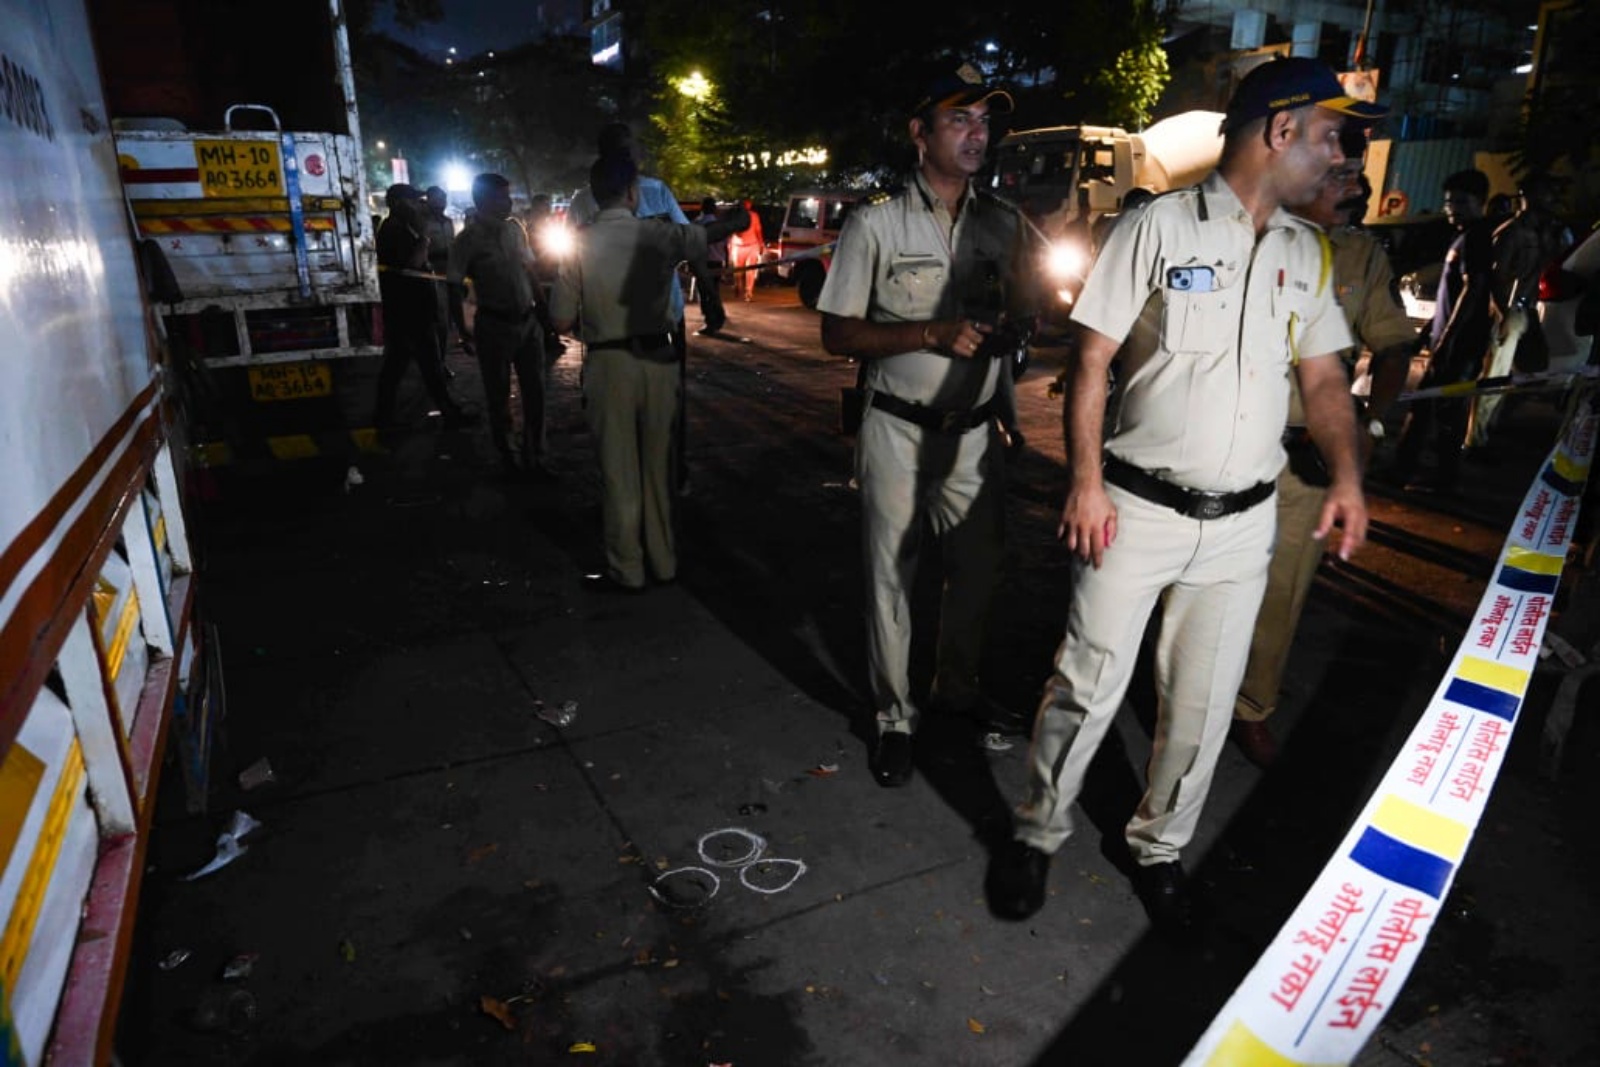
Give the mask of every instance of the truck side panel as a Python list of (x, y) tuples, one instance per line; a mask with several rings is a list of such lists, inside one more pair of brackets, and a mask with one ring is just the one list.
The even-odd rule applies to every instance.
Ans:
[(84, 0), (39, 0), (10, 8), (0, 24), (5, 106), (0, 112), (0, 331), (7, 355), (0, 365), (0, 640), (0, 1061), (107, 1064), (136, 910), (144, 853), (168, 728), (189, 679), (173, 652), (190, 648), (189, 661), (203, 661), (192, 628), (191, 575), (163, 376), (152, 360), (152, 317), (144, 299)]

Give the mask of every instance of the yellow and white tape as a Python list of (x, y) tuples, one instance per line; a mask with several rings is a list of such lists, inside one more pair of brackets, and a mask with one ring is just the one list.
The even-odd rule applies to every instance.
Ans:
[(1354, 825), (1284, 926), (1185, 1059), (1185, 1067), (1327, 1067), (1351, 1063), (1398, 995), (1444, 902), (1486, 804), (1534, 670), (1589, 473), (1599, 423), (1593, 391), (1574, 404), (1557, 443), (1525, 497), (1469, 630), (1428, 706)]

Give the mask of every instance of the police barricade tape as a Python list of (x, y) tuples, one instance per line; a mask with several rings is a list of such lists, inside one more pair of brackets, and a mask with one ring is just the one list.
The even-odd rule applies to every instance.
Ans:
[(1350, 1064), (1382, 1020), (1420, 954), (1487, 803), (1532, 675), (1575, 524), (1595, 445), (1600, 395), (1588, 388), (1572, 404), (1556, 444), (1528, 490), (1471, 626), (1425, 711), (1353, 826), (1291, 916), (1184, 1060), (1185, 1067), (1329, 1067)]
[[(835, 242), (829, 242), (786, 256), (743, 267), (724, 267), (725, 273), (735, 273), (753, 270), (760, 270), (779, 265), (803, 260), (823, 258), (832, 254), (835, 248)], [(436, 281), (448, 281), (447, 275), (410, 269), (391, 267), (379, 264), (378, 272)]]
[(1574, 370), (1522, 373), (1472, 380), (1405, 392), (1396, 398), (1396, 402), (1402, 403), (1425, 399), (1451, 397), (1467, 397), (1526, 390), (1533, 391), (1563, 388), (1581, 380), (1593, 380), (1600, 376), (1600, 367), (1585, 366)]

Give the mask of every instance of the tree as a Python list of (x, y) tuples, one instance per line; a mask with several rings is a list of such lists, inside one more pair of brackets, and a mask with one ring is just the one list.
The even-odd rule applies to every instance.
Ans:
[(1107, 101), (1106, 119), (1108, 124), (1135, 130), (1144, 128), (1149, 122), (1156, 104), (1171, 78), (1167, 54), (1162, 44), (1163, 27), (1153, 8), (1152, 0), (1136, 0), (1134, 23), (1134, 41), (1116, 57), (1111, 66), (1096, 72), (1095, 83), (1105, 94)]

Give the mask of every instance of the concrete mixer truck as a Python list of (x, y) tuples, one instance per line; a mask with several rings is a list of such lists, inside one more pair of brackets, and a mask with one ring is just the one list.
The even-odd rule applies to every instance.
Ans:
[(1016, 205), (1041, 232), (1049, 245), (1047, 269), (1063, 311), (1072, 304), (1094, 252), (1095, 223), (1120, 211), (1128, 193), (1141, 188), (1156, 194), (1199, 182), (1216, 164), (1221, 153), (1220, 112), (1191, 110), (1165, 119), (1136, 134), (1114, 127), (1079, 125), (1029, 129), (1009, 133), (997, 147), (992, 191)]

